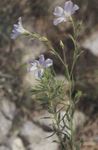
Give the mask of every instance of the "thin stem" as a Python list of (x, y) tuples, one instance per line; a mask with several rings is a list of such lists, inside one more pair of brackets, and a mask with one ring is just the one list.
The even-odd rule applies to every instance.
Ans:
[[(69, 69), (68, 69), (68, 66), (67, 63), (66, 63), (62, 60), (61, 56), (58, 53), (57, 51), (55, 51), (55, 49), (52, 46), (51, 44), (50, 41), (47, 41), (48, 43), (47, 44), (48, 44), (48, 46), (52, 50), (53, 54), (55, 54), (59, 59), (61, 61), (64, 67), (64, 66), (67, 74), (67, 79), (70, 80), (70, 74), (69, 74)], [(63, 58), (66, 60), (66, 57)], [(64, 52), (63, 52), (64, 53)], [(65, 55), (65, 54), (64, 55)]]
[[(63, 60), (56, 50), (52, 47), (52, 45), (48, 39), (46, 37), (42, 36), (42, 37), (38, 34), (34, 33), (30, 34), (30, 36), (46, 43), (49, 48), (54, 55), (55, 53), (55, 57), (56, 55), (57, 57), (61, 62), (65, 68), (67, 76), (67, 78), (70, 84), (69, 93), (70, 108), (67, 113), (68, 113), (69, 116), (70, 114), (69, 125), (69, 126), (71, 133), (69, 141), (71, 150), (76, 150), (75, 147), (75, 138), (73, 126), (73, 119), (75, 108), (75, 104), (73, 100), (72, 95), (74, 83), (73, 76), (72, 77), (73, 73), (74, 67), (76, 63), (78, 57), (76, 57), (80, 54), (77, 53), (78, 51), (76, 37), (76, 30), (74, 22), (72, 18), (71, 17), (71, 21), (72, 23), (74, 36), (70, 35), (70, 37), (72, 40), (74, 44), (74, 51), (73, 60), (71, 68), (71, 70), (70, 72), (66, 61), (66, 59), (64, 50), (63, 48), (64, 62)], [(50, 107), (53, 111), (54, 119), (56, 123), (56, 126), (55, 126), (57, 130), (57, 132), (56, 132), (63, 150), (63, 149), (65, 150), (66, 149), (65, 144), (66, 146), (64, 139), (62, 135), (62, 132), (60, 126), (60, 121), (58, 117), (58, 113), (55, 110), (55, 108), (52, 102), (50, 91), (48, 97), (50, 100), (51, 98), (50, 104), (51, 102)], [(48, 88), (51, 89), (51, 87)]]
[(76, 32), (75, 24), (72, 17), (70, 17), (71, 23), (72, 21), (73, 32), (73, 36), (71, 35), (69, 35), (74, 45), (74, 52), (73, 57), (73, 61), (70, 73), (70, 77), (72, 77), (73, 72), (75, 65), (77, 61), (77, 57), (78, 59), (77, 55), (79, 55), (78, 52), (77, 43), (76, 34), (77, 30)]
[[(59, 54), (55, 51), (54, 48), (52, 47), (52, 45), (49, 40), (46, 37), (43, 36), (42, 38), (39, 34), (36, 34), (36, 33), (30, 33), (30, 36), (32, 36), (34, 38), (38, 39), (38, 40), (45, 42), (47, 45), (52, 51), (59, 59), (62, 63), (63, 64), (66, 70), (66, 73), (67, 73), (67, 79), (70, 80), (70, 74), (69, 73), (68, 65), (66, 63), (64, 63), (64, 61), (62, 59)], [(64, 56), (64, 59), (66, 59), (65, 56)], [(64, 55), (65, 55), (65, 54)]]

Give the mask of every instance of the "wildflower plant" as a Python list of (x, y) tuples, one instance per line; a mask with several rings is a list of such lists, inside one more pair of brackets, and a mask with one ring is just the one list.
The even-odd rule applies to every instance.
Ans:
[[(79, 146), (75, 138), (75, 132), (73, 123), (74, 113), (76, 108), (76, 104), (78, 100), (79, 100), (81, 96), (81, 92), (79, 91), (78, 91), (73, 98), (74, 83), (75, 84), (74, 76), (73, 72), (78, 59), (82, 53), (82, 52), (77, 41), (78, 37), (78, 30), (80, 30), (80, 23), (72, 18), (72, 16), (78, 9), (79, 11), (79, 6), (75, 4), (70, 0), (66, 1), (63, 8), (59, 6), (56, 7), (53, 13), (56, 17), (53, 22), (54, 25), (58, 25), (59, 23), (64, 22), (70, 21), (72, 25), (73, 29), (73, 33), (72, 35), (68, 35), (74, 45), (72, 61), (70, 70), (67, 63), (64, 48), (65, 47), (63, 42), (61, 41), (60, 40), (60, 45), (62, 49), (62, 52), (64, 56), (64, 61), (59, 54), (53, 47), (51, 43), (47, 38), (47, 37), (39, 35), (38, 33), (32, 33), (24, 29), (21, 20), (21, 18), (19, 18), (18, 22), (19, 23), (14, 25), (14, 28), (12, 32), (11, 37), (13, 39), (17, 38), (20, 35), (27, 35), (32, 38), (35, 39), (39, 40), (45, 43), (48, 47), (53, 55), (55, 55), (62, 64), (65, 70), (65, 81), (59, 81), (56, 79), (56, 75), (54, 70), (53, 67), (53, 60), (49, 58), (45, 60), (45, 58), (43, 54), (40, 55), (38, 60), (33, 60), (30, 63), (29, 71), (31, 71), (34, 73), (35, 77), (39, 82), (38, 83), (32, 90), (32, 94), (35, 95), (36, 99), (37, 100), (44, 106), (45, 106), (52, 115), (53, 125), (53, 134), (56, 134), (58, 138), (58, 141), (57, 141), (60, 145), (61, 150), (79, 150)], [(65, 90), (66, 88), (66, 81), (69, 83), (67, 91)], [(68, 100), (66, 100), (66, 99), (66, 94), (68, 98)], [(64, 112), (63, 114), (62, 116), (62, 112)]]

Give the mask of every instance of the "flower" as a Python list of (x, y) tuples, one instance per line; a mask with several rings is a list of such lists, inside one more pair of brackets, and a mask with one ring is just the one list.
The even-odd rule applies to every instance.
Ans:
[(48, 58), (48, 59), (45, 60), (44, 55), (40, 55), (39, 60), (35, 60), (31, 63), (31, 67), (30, 67), (29, 71), (33, 71), (34, 73), (35, 78), (37, 78), (37, 79), (42, 77), (44, 73), (44, 69), (49, 67), (53, 65), (53, 60)]
[(74, 3), (70, 0), (66, 2), (65, 1), (64, 9), (61, 7), (57, 6), (55, 9), (53, 14), (58, 18), (54, 19), (54, 20), (53, 24), (56, 25), (60, 24), (59, 23), (68, 21), (70, 19), (71, 15), (75, 13), (75, 10), (76, 12), (79, 8), (79, 6), (75, 4), (72, 4)]
[(11, 39), (16, 39), (19, 35), (23, 34), (27, 34), (29, 32), (23, 28), (22, 22), (22, 18), (20, 17), (19, 16), (18, 23), (16, 24), (14, 24), (13, 29), (11, 35)]

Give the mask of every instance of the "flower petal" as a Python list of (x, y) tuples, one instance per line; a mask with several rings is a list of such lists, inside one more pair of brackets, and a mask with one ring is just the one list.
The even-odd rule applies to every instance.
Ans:
[(14, 40), (15, 39), (20, 35), (18, 33), (13, 31), (10, 36), (12, 40), (13, 39)]
[(53, 23), (54, 25), (58, 25), (60, 23), (64, 21), (65, 22), (66, 21), (64, 17), (61, 17), (54, 19)]
[(16, 30), (18, 28), (18, 24), (14, 24), (13, 26)]
[(79, 6), (75, 4), (73, 7), (72, 12), (72, 14), (74, 14), (76, 10), (77, 11), (79, 8)]
[(20, 16), (18, 19), (18, 24), (22, 26), (22, 18)]
[(73, 2), (69, 0), (70, 1), (65, 2), (64, 11), (68, 12), (69, 13), (72, 11), (73, 7)]
[(45, 61), (44, 55), (40, 55), (39, 60), (39, 64), (43, 65)]
[(29, 32), (25, 30), (22, 25), (22, 21), (21, 17), (19, 17), (18, 22), (18, 23), (13, 25), (13, 29), (11, 35), (11, 39), (16, 39), (19, 35), (28, 33)]
[(53, 60), (48, 58), (47, 60), (46, 58), (45, 65), (46, 68), (52, 66), (53, 64)]
[(38, 79), (42, 77), (44, 73), (44, 69), (43, 68), (35, 70), (34, 75), (36, 79)]
[(59, 7), (56, 7), (53, 13), (55, 16), (61, 17), (62, 16), (64, 12), (63, 8), (62, 8), (58, 6)]
[(37, 67), (39, 62), (36, 60), (35, 61), (31, 63), (31, 68), (30, 66), (29, 71), (33, 71), (37, 70)]

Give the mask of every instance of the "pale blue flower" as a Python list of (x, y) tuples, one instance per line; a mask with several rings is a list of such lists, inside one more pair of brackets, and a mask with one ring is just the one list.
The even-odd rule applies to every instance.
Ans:
[(48, 58), (48, 59), (45, 60), (44, 55), (40, 55), (39, 60), (34, 60), (31, 64), (31, 68), (30, 66), (29, 71), (33, 71), (35, 78), (41, 78), (42, 77), (44, 73), (44, 69), (49, 67), (53, 65), (53, 60)]
[(11, 35), (11, 39), (16, 39), (19, 35), (23, 34), (27, 34), (29, 32), (23, 28), (22, 21), (21, 17), (19, 17), (18, 22), (17, 24), (14, 24), (13, 29)]
[(58, 25), (59, 23), (68, 21), (70, 19), (71, 15), (75, 13), (79, 8), (79, 6), (75, 4), (72, 4), (74, 3), (70, 0), (66, 2), (65, 3), (64, 8), (57, 6), (55, 9), (53, 14), (58, 18), (55, 18), (53, 23), (54, 25)]

